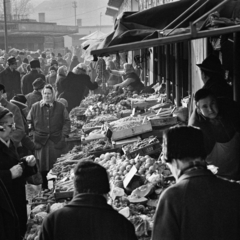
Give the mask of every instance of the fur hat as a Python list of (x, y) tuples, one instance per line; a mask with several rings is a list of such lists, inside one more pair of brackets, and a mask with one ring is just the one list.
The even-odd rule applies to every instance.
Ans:
[(49, 71), (53, 70), (57, 72), (57, 69), (53, 66), (52, 65), (49, 69)]
[(30, 62), (30, 67), (33, 68), (40, 68), (40, 64), (39, 60), (35, 60), (37, 59), (33, 60)]
[(34, 90), (38, 90), (43, 89), (46, 83), (42, 78), (37, 78), (32, 84)]
[(10, 101), (12, 103), (18, 106), (18, 107), (23, 109), (27, 107), (26, 103), (27, 101), (26, 97), (22, 94), (17, 94), (17, 95), (13, 97)]
[(86, 72), (87, 70), (87, 65), (83, 63), (81, 63), (77, 65), (77, 68), (82, 70)]
[(80, 161), (76, 166), (74, 170), (74, 176), (75, 174), (74, 180), (74, 184), (75, 188), (78, 193), (87, 193), (87, 192), (99, 194), (107, 194), (110, 190), (110, 188), (108, 176), (106, 169), (100, 165), (92, 161)]

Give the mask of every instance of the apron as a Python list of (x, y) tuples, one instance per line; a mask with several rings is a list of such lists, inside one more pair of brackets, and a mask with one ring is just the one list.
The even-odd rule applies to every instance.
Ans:
[(235, 133), (233, 137), (229, 142), (223, 143), (216, 142), (214, 147), (211, 153), (207, 156), (206, 160), (209, 164), (214, 165), (218, 167), (218, 171), (217, 175), (228, 178), (228, 179), (239, 180), (240, 160), (240, 135), (239, 133)]

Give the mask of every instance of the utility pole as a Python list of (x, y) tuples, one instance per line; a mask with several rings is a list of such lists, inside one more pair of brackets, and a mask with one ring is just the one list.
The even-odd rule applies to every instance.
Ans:
[(5, 31), (5, 52), (8, 53), (8, 38), (7, 27), (7, 23), (6, 8), (6, 0), (3, 0), (4, 10), (4, 17)]
[(102, 12), (100, 12), (100, 32), (101, 30), (101, 24)]
[(77, 2), (75, 1), (74, 0), (73, 5), (75, 16), (75, 26), (77, 26), (76, 12), (77, 6)]

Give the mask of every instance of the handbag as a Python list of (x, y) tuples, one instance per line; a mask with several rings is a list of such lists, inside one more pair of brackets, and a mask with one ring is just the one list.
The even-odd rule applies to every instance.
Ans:
[(41, 173), (39, 171), (39, 161), (37, 158), (36, 161), (37, 172), (31, 176), (26, 179), (28, 180), (26, 180), (28, 184), (37, 185), (39, 185), (43, 183), (43, 181)]

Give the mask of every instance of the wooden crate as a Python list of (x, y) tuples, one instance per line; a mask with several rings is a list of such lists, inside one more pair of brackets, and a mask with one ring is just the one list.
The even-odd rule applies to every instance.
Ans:
[(136, 157), (138, 154), (142, 156), (154, 154), (160, 152), (161, 152), (161, 144), (159, 141), (158, 143), (154, 143), (146, 146), (135, 151), (131, 152), (126, 152), (123, 148), (123, 151), (127, 157), (128, 159), (132, 159)]
[(120, 130), (121, 131), (112, 131), (112, 134), (111, 138), (114, 142), (115, 141), (123, 139), (128, 138), (139, 135), (146, 132), (152, 131), (152, 126), (150, 122), (151, 121), (146, 121), (146, 122), (138, 126), (132, 128)]
[(152, 125), (152, 127), (165, 126), (169, 125), (173, 125), (177, 123), (177, 117), (161, 117), (155, 116), (157, 117), (152, 117), (151, 116), (150, 121)]

